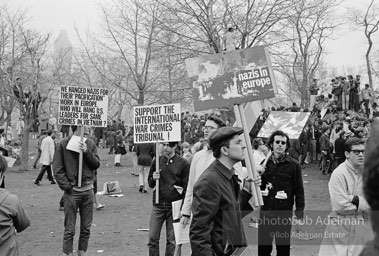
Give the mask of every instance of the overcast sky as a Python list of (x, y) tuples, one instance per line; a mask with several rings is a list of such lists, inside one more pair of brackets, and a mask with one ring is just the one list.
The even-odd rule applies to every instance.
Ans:
[[(71, 41), (75, 46), (76, 36), (74, 25), (78, 27), (79, 31), (85, 30), (86, 28), (95, 29), (100, 17), (97, 5), (97, 0), (5, 0), (8, 4), (16, 6), (29, 6), (29, 13), (32, 17), (32, 23), (40, 30), (52, 32), (55, 39), (58, 35), (60, 30), (67, 30)], [(367, 42), (364, 36), (363, 31), (353, 30), (348, 26), (344, 26), (339, 33), (335, 35), (336, 39), (327, 43), (325, 48), (328, 54), (326, 58), (327, 65), (331, 67), (336, 67), (342, 76), (351, 67), (356, 73), (365, 70), (364, 54), (367, 48)], [(353, 6), (361, 8), (368, 6), (370, 0), (343, 0), (339, 9), (342, 13), (349, 7)], [(375, 47), (373, 51), (379, 52), (379, 31), (376, 36)], [(375, 1), (379, 4), (379, 0)]]

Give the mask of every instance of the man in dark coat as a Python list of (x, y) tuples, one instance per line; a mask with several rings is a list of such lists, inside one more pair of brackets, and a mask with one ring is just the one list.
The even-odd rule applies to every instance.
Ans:
[[(192, 208), (193, 217), (190, 227), (190, 241), (193, 256), (231, 255), (238, 248), (247, 246), (246, 239), (241, 219), (241, 213), (239, 201), (241, 194), (238, 177), (235, 173), (233, 167), (234, 164), (244, 159), (244, 150), (245, 146), (240, 137), (243, 131), (242, 128), (232, 127), (222, 127), (210, 135), (209, 140), (209, 145), (216, 159), (200, 176), (194, 186)], [(260, 185), (260, 179), (255, 182)]]

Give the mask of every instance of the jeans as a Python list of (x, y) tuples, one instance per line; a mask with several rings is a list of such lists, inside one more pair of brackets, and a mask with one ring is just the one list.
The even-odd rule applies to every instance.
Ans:
[(313, 139), (311, 139), (310, 142), (309, 152), (310, 154), (310, 158), (309, 160), (310, 162), (317, 161), (317, 154), (316, 147), (317, 141)]
[(54, 181), (51, 168), (51, 165), (43, 165), (41, 168), (39, 175), (38, 175), (36, 180), (34, 181), (37, 183), (39, 183), (42, 179), (46, 171), (47, 171), (48, 178), (50, 181)]
[(291, 225), (291, 221), (287, 218), (282, 218), (274, 216), (268, 216), (261, 213), (260, 216), (260, 223), (258, 229), (258, 256), (270, 256), (273, 248), (272, 244), (274, 237), (276, 246), (277, 256), (290, 256)]
[(368, 118), (370, 114), (369, 101), (369, 99), (365, 99), (363, 100), (365, 109), (365, 113), (367, 116)]
[(163, 203), (165, 204), (153, 205), (153, 208), (150, 219), (149, 236), (149, 241), (148, 245), (149, 249), (149, 256), (159, 256), (159, 247), (160, 233), (162, 228), (163, 222), (167, 221), (166, 222), (166, 247), (165, 256), (173, 256), (175, 249), (175, 237), (173, 227), (172, 207), (170, 203)]
[(93, 189), (91, 189), (83, 192), (73, 191), (70, 193), (64, 192), (64, 212), (65, 216), (64, 225), (63, 250), (64, 254), (69, 254), (73, 252), (73, 240), (75, 233), (75, 229), (77, 214), (77, 210), (79, 207), (80, 223), (80, 232), (78, 246), (78, 250), (87, 251), (90, 234), (90, 229), (92, 224), (93, 216), (93, 198), (94, 196)]

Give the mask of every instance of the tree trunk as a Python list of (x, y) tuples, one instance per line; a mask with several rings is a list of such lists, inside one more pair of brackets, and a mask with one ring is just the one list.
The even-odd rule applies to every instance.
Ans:
[(144, 104), (144, 90), (140, 88), (139, 91), (139, 95), (138, 100), (137, 104), (138, 102), (138, 106), (143, 106)]
[(24, 121), (24, 125), (22, 142), (20, 156), (20, 162), (19, 171), (29, 171), (29, 140), (30, 128), (29, 126), (30, 122), (30, 118), (28, 114), (25, 114)]
[(369, 42), (369, 46), (365, 56), (366, 61), (367, 71), (369, 82), (370, 88), (373, 88), (372, 74), (370, 62), (370, 57), (369, 57), (373, 42), (372, 44), (372, 42), (370, 38), (368, 40)]

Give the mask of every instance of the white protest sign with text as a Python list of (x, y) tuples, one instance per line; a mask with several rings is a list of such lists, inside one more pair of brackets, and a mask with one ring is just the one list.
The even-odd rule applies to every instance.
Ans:
[(108, 99), (108, 89), (100, 88), (89, 88), (69, 86), (61, 86), (60, 90), (59, 105), (59, 112), (58, 123), (66, 125), (90, 126), (103, 127), (107, 127)]
[(134, 125), (134, 143), (168, 142), (173, 141), (181, 141), (181, 133), (180, 106), (179, 102), (174, 104), (170, 104), (150, 106), (142, 106), (134, 107), (133, 115)]

